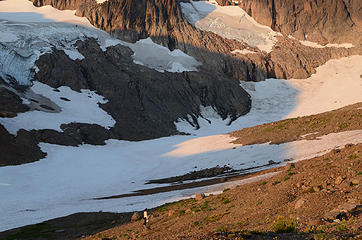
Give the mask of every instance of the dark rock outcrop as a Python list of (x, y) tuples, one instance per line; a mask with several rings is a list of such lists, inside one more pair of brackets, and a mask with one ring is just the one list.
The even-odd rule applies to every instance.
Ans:
[(287, 35), (292, 35), (297, 38), (303, 40), (308, 40), (318, 42), (323, 44), (328, 43), (341, 43), (350, 42), (356, 45), (361, 45), (362, 39), (362, 15), (361, 0), (293, 0), (288, 1), (280, 0), (242, 0), (240, 5), (246, 12), (260, 23), (268, 26), (275, 30)]
[[(62, 86), (68, 86), (74, 90), (87, 89), (93, 90), (110, 101), (100, 106), (116, 120), (116, 124), (110, 131), (110, 136), (117, 139), (140, 140), (172, 135), (178, 133), (174, 124), (178, 119), (185, 119), (197, 127), (197, 117), (201, 116), (200, 105), (211, 106), (224, 118), (230, 116), (232, 120), (248, 112), (251, 106), (249, 95), (239, 86), (239, 82), (200, 68), (199, 72), (169, 73), (163, 73), (135, 64), (131, 58), (132, 52), (129, 48), (119, 45), (109, 48), (103, 53), (96, 41), (91, 39), (84, 42), (78, 40), (77, 45), (78, 51), (86, 58), (80, 61), (73, 61), (62, 51), (58, 51), (54, 49), (53, 53), (42, 55), (36, 63), (40, 70), (35, 76), (35, 80), (42, 82), (56, 88)], [(91, 142), (96, 140), (90, 140), (92, 134), (85, 134), (85, 139)], [(106, 139), (109, 133), (103, 133), (102, 139)]]
[(12, 135), (0, 124), (0, 150), (1, 154), (0, 163), (0, 167), (11, 165), (15, 165), (33, 162), (43, 158), (47, 155), (39, 149), (38, 143), (34, 137), (31, 133), (22, 129), (18, 131), (17, 135), (16, 137)]
[(105, 140), (110, 139), (110, 134), (108, 130), (100, 126), (95, 124), (75, 123), (68, 124), (61, 124), (62, 133), (57, 131), (49, 129), (36, 130), (32, 130), (31, 133), (35, 138), (37, 142), (43, 142), (53, 144), (68, 146), (78, 146), (83, 143), (87, 144), (96, 145), (105, 145)]
[(22, 99), (16, 94), (10, 90), (5, 87), (0, 86), (0, 117), (15, 117), (18, 113), (25, 112), (29, 110), (29, 107), (28, 107), (22, 103)]

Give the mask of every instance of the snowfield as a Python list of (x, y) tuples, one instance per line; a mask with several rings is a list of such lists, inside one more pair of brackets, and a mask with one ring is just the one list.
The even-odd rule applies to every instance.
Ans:
[[(327, 135), (318, 140), (309, 141), (305, 140), (277, 145), (264, 144), (247, 146), (233, 145), (229, 136), (219, 134), (263, 123), (283, 119), (294, 113), (300, 115), (320, 112), (320, 99), (308, 97), (304, 92), (308, 93), (308, 87), (293, 88), (296, 81), (311, 88), (316, 87), (322, 92), (326, 86), (330, 94), (322, 95), (330, 109), (362, 101), (361, 90), (362, 81), (359, 77), (359, 72), (350, 70), (359, 67), (362, 55), (331, 61), (317, 69), (317, 73), (309, 79), (289, 81), (274, 79), (256, 83), (241, 83), (251, 95), (253, 100), (252, 111), (228, 126), (229, 120), (221, 120), (212, 108), (203, 108), (203, 115), (211, 121), (210, 125), (206, 120), (200, 121), (201, 129), (197, 131), (184, 122), (175, 123), (180, 130), (192, 133), (188, 136), (175, 136), (139, 142), (108, 140), (105, 146), (83, 145), (79, 147), (70, 147), (41, 143), (40, 148), (49, 155), (43, 160), (28, 164), (0, 168), (0, 212), (0, 231), (82, 211), (113, 211), (117, 212), (138, 210), (147, 207), (153, 207), (168, 201), (191, 196), (198, 192), (214, 192), (226, 187), (225, 184), (214, 186), (176, 191), (152, 195), (106, 200), (90, 200), (96, 198), (127, 193), (137, 190), (162, 186), (158, 184), (144, 185), (148, 180), (181, 175), (191, 171), (217, 166), (227, 165), (235, 169), (243, 169), (254, 167), (261, 169), (272, 160), (281, 164), (287, 159), (299, 160), (322, 154), (331, 149), (350, 143), (362, 142), (362, 130)], [(344, 102), (329, 107), (328, 103), (336, 101), (343, 93), (338, 84), (331, 88), (328, 83), (338, 81), (340, 74), (353, 80), (344, 82), (356, 89)], [(339, 67), (338, 73), (326, 78), (323, 71), (332, 72), (336, 63)], [(315, 108), (301, 108), (308, 103)], [(77, 104), (74, 100), (68, 104)], [(56, 114), (61, 118), (62, 112)], [(44, 91), (45, 96), (52, 98)], [(311, 104), (310, 99), (317, 101)]]
[[(41, 143), (40, 148), (48, 154), (46, 158), (34, 163), (0, 168), (0, 231), (40, 222), (49, 219), (84, 211), (109, 211), (122, 212), (154, 207), (165, 202), (192, 196), (198, 192), (212, 192), (219, 191), (231, 184), (239, 184), (255, 180), (251, 179), (214, 186), (176, 191), (144, 196), (105, 200), (91, 200), (96, 198), (127, 193), (137, 190), (163, 186), (159, 184), (144, 185), (148, 180), (181, 175), (194, 170), (226, 165), (239, 170), (253, 167), (263, 169), (271, 160), (282, 165), (286, 159), (300, 160), (322, 154), (330, 149), (350, 143), (362, 142), (362, 130), (327, 135), (312, 141), (303, 140), (279, 145), (264, 144), (245, 146), (231, 144), (232, 137), (219, 134), (291, 117), (318, 113), (362, 101), (361, 55), (330, 61), (317, 69), (317, 73), (307, 79), (289, 80), (270, 79), (258, 83), (242, 82), (241, 86), (247, 90), (252, 98), (252, 108), (250, 112), (230, 124), (230, 119), (222, 120), (211, 107), (203, 107), (202, 116), (210, 121), (199, 118), (201, 129), (195, 130), (185, 120), (175, 123), (179, 130), (190, 134), (137, 142), (114, 140), (108, 140), (105, 146), (93, 146), (85, 144), (78, 147), (63, 146)], [(88, 25), (87, 21), (74, 16), (67, 11), (59, 11), (49, 7), (35, 8), (26, 0), (0, 0), (0, 76), (11, 75), (24, 84), (30, 84), (31, 70), (38, 71), (34, 63), (40, 55), (50, 51), (52, 47), (63, 50), (74, 59), (82, 59), (81, 55), (73, 45), (76, 40), (94, 37), (103, 49), (116, 44), (123, 44), (130, 47), (135, 53), (133, 57), (135, 62), (162, 71), (191, 71), (196, 69), (198, 64), (194, 59), (178, 50), (172, 51), (155, 44), (149, 38), (133, 44), (122, 42), (111, 37), (106, 33)], [(60, 123), (77, 122), (96, 123), (105, 127), (112, 127), (115, 121), (97, 105), (108, 101), (101, 96), (87, 90), (75, 92), (66, 87), (60, 87), (58, 92), (54, 92), (49, 86), (35, 82), (30, 91), (22, 96), (25, 104), (32, 104), (27, 98), (36, 96), (54, 106), (54, 111), (35, 111), (19, 114), (16, 118), (8, 119), (0, 118), (0, 122), (13, 134), (20, 128), (33, 129), (49, 128), (59, 130)], [(272, 48), (275, 34), (265, 27), (258, 25), (238, 8), (221, 7), (205, 2), (192, 2), (191, 6), (183, 3), (183, 10), (196, 25), (212, 27), (226, 36), (235, 31), (238, 36), (231, 36), (268, 51)], [(228, 28), (233, 21), (240, 22), (241, 29)], [(71, 101), (60, 100), (63, 96)]]
[(214, 1), (190, 1), (190, 3), (181, 3), (182, 11), (189, 22), (200, 29), (213, 32), (223, 37), (231, 39), (235, 39), (245, 43), (252, 47), (256, 47), (265, 52), (270, 52), (277, 41), (276, 37), (280, 33), (275, 32), (270, 28), (258, 23), (244, 11), (244, 10), (237, 6), (220, 6)]

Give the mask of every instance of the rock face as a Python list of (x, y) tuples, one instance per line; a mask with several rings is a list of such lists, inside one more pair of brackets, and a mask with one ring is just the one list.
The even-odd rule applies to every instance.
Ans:
[(323, 43), (340, 43), (351, 42), (359, 46), (362, 39), (362, 10), (360, 0), (323, 0), (319, 1), (309, 0), (293, 0), (289, 1), (277, 0), (242, 0), (240, 5), (246, 12), (260, 23), (268, 26), (275, 30), (287, 35), (292, 35), (297, 38), (303, 40), (308, 40)]
[(42, 152), (38, 145), (38, 143), (31, 133), (22, 129), (18, 131), (16, 138), (12, 135), (0, 124), (0, 153), (1, 151), (0, 167), (11, 165), (15, 165), (33, 162), (45, 157), (47, 155)]
[(0, 117), (15, 117), (18, 113), (25, 112), (29, 110), (29, 109), (30, 108), (23, 104), (21, 98), (9, 89), (0, 86)]
[[(32, 0), (37, 7), (49, 4), (60, 9), (76, 9), (78, 16), (86, 17), (94, 26), (109, 32), (118, 38), (128, 41), (135, 41), (141, 38), (151, 37), (154, 41), (172, 50), (177, 48), (194, 57), (210, 71), (215, 71), (228, 77), (246, 81), (261, 81), (267, 78), (296, 78), (307, 77), (314, 73), (314, 68), (324, 63), (332, 57), (341, 57), (351, 55), (354, 50), (328, 49), (319, 50), (317, 55), (313, 53), (314, 48), (299, 45), (297, 50), (289, 45), (296, 45), (296, 41), (289, 40), (284, 37), (283, 44), (279, 44), (279, 52), (276, 47), (272, 50), (279, 53), (273, 56), (252, 48), (258, 54), (238, 55), (231, 54), (232, 50), (250, 48), (245, 44), (235, 40), (223, 38), (213, 33), (202, 31), (189, 24), (183, 15), (178, 0), (141, 0), (137, 1), (129, 0), (109, 0), (101, 4), (96, 4), (94, 0), (62, 0), (58, 1), (52, 0)], [(289, 35), (297, 31), (292, 29), (305, 29), (310, 41), (314, 35), (309, 33), (316, 23), (310, 20), (314, 15), (319, 16), (316, 22), (327, 19), (325, 24), (316, 30), (324, 34), (327, 23), (331, 25), (331, 33), (326, 35), (332, 41), (332, 37), (351, 36), (351, 39), (356, 39), (355, 26), (342, 17), (336, 18), (332, 10), (324, 11), (323, 5), (328, 3), (318, 3), (318, 7), (313, 8), (312, 14), (302, 7), (294, 9), (294, 11), (300, 10), (299, 15), (293, 13), (289, 6), (300, 6), (301, 0), (294, 4), (290, 2), (278, 5), (275, 1), (242, 1), (242, 7), (257, 19), (266, 18), (260, 22)], [(350, 18), (357, 23), (359, 18), (355, 1), (351, 1), (348, 6), (353, 13)], [(276, 8), (271, 8), (268, 4), (281, 6), (278, 10), (281, 19), (287, 23), (278, 28), (279, 21), (274, 20)], [(232, 2), (219, 0), (221, 4), (228, 4)], [(289, 20), (294, 16), (304, 20)], [(341, 28), (345, 34), (336, 34)], [(342, 11), (340, 14), (345, 14), (341, 9), (336, 12)], [(283, 59), (293, 59), (289, 62)], [(295, 27), (287, 27), (291, 24)], [(343, 39), (344, 43), (349, 39)], [(334, 18), (336, 23), (331, 22)], [(271, 19), (268, 23), (267, 19)]]
[[(68, 86), (74, 90), (87, 89), (93, 90), (110, 101), (100, 106), (116, 120), (116, 124), (109, 133), (102, 133), (101, 141), (110, 137), (118, 139), (140, 140), (166, 136), (178, 133), (174, 124), (178, 119), (185, 119), (197, 127), (196, 117), (201, 116), (200, 105), (213, 107), (223, 118), (229, 117), (233, 120), (249, 111), (251, 104), (249, 96), (239, 85), (238, 81), (226, 78), (222, 75), (211, 73), (201, 68), (198, 72), (170, 73), (161, 73), (134, 63), (131, 57), (133, 53), (129, 48), (119, 45), (109, 48), (104, 53), (94, 39), (83, 42), (78, 40), (77, 45), (78, 51), (86, 58), (80, 61), (73, 61), (62, 51), (53, 50), (53, 53), (41, 56), (36, 64), (40, 70), (35, 76), (35, 80), (42, 82), (56, 88), (62, 86)], [(90, 138), (91, 134), (86, 134), (88, 141), (95, 142)]]

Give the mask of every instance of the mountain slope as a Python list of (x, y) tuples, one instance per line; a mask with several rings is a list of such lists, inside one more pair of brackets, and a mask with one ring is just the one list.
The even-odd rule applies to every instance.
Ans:
[(247, 13), (261, 23), (267, 26), (286, 35), (292, 35), (299, 39), (322, 43), (341, 43), (350, 42), (360, 46), (362, 40), (362, 10), (360, 1), (356, 0), (324, 0), (320, 1), (306, 0), (297, 0), (289, 1), (275, 0), (271, 1), (263, 0), (242, 0), (240, 5)]

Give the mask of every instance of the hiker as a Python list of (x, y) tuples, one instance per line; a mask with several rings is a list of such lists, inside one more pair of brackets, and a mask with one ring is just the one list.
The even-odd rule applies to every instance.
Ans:
[(148, 209), (146, 208), (143, 213), (143, 217), (144, 223), (143, 222), (144, 227), (149, 229), (149, 227), (147, 225), (148, 221), (149, 223)]

